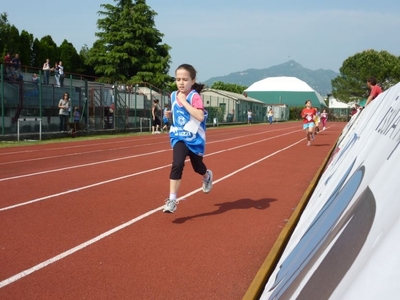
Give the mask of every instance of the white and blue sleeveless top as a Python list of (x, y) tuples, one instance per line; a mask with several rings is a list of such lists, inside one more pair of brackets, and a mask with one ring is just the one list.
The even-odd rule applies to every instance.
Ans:
[[(175, 90), (171, 95), (171, 109), (173, 120), (172, 125), (170, 129), (170, 140), (172, 148), (178, 141), (182, 141), (188, 146), (189, 150), (198, 155), (203, 156), (205, 152), (206, 134), (206, 122), (208, 115), (207, 111), (204, 109), (204, 119), (201, 123), (193, 117), (184, 107), (180, 107), (177, 101), (177, 93)], [(193, 89), (188, 95), (186, 99), (192, 106), (192, 100), (194, 95), (198, 93)]]

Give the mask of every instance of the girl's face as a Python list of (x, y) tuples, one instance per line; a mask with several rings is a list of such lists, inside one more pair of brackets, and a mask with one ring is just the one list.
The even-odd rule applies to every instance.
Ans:
[(185, 94), (187, 94), (191, 91), (192, 87), (195, 82), (195, 79), (192, 79), (189, 72), (187, 70), (183, 69), (177, 69), (176, 72), (175, 76), (176, 78), (176, 84), (178, 88), (179, 91)]
[(312, 105), (311, 101), (307, 101), (306, 106), (308, 108), (310, 108)]

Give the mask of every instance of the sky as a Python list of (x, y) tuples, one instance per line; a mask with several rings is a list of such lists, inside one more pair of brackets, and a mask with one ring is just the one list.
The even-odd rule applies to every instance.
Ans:
[[(197, 81), (205, 81), (211, 78), (249, 69), (263, 69), (293, 60), (310, 70), (329, 69), (338, 72), (344, 61), (357, 53), (370, 49), (378, 51), (385, 50), (394, 55), (400, 56), (400, 40), (397, 35), (400, 24), (400, 5), (398, 0), (363, 1), (353, 0), (318, 0), (283, 0), (279, 1), (261, 0), (210, 0), (194, 1), (146, 0), (147, 5), (156, 12), (155, 27), (164, 35), (162, 43), (167, 43), (171, 47), (170, 54), (172, 59), (169, 75), (173, 76), (175, 70), (181, 63), (189, 63), (197, 69)], [(83, 45), (91, 47), (96, 39), (98, 11), (102, 10), (101, 4), (117, 4), (112, 0), (81, 0), (57, 1), (41, 0), (36, 2), (20, 0), (17, 7), (13, 1), (5, 1), (1, 4), (0, 13), (7, 12), (9, 23), (15, 26), (20, 31), (25, 30), (39, 39), (49, 34), (59, 47), (65, 38), (79, 52)]]

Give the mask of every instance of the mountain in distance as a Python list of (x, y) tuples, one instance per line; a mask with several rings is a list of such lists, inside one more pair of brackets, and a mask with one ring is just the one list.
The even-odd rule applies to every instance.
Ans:
[(332, 70), (326, 70), (320, 69), (316, 70), (312, 70), (305, 68), (301, 65), (293, 60), (291, 60), (285, 63), (267, 68), (261, 69), (249, 69), (244, 71), (231, 73), (231, 74), (223, 76), (213, 77), (204, 82), (209, 88), (215, 82), (220, 81), (222, 82), (236, 84), (249, 87), (252, 84), (260, 80), (270, 77), (286, 76), (291, 77), (295, 77), (305, 82), (322, 96), (324, 97), (327, 95), (332, 93), (332, 89), (331, 80), (340, 75)]

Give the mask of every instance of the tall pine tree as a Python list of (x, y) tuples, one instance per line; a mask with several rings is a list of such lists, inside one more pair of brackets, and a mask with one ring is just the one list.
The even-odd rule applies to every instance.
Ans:
[(157, 14), (147, 5), (145, 0), (115, 0), (116, 5), (106, 4), (100, 5), (105, 11), (99, 11), (99, 15), (104, 17), (97, 20), (97, 26), (100, 31), (96, 33), (97, 39), (88, 53), (88, 63), (94, 67), (96, 74), (101, 76), (101, 81), (110, 82), (115, 82), (115, 81), (127, 83), (142, 82), (148, 82), (158, 87), (163, 88), (170, 80), (170, 76), (168, 75), (170, 60), (169, 52), (170, 48), (167, 44), (162, 44), (162, 40), (163, 34), (158, 31), (155, 26), (154, 18)]

